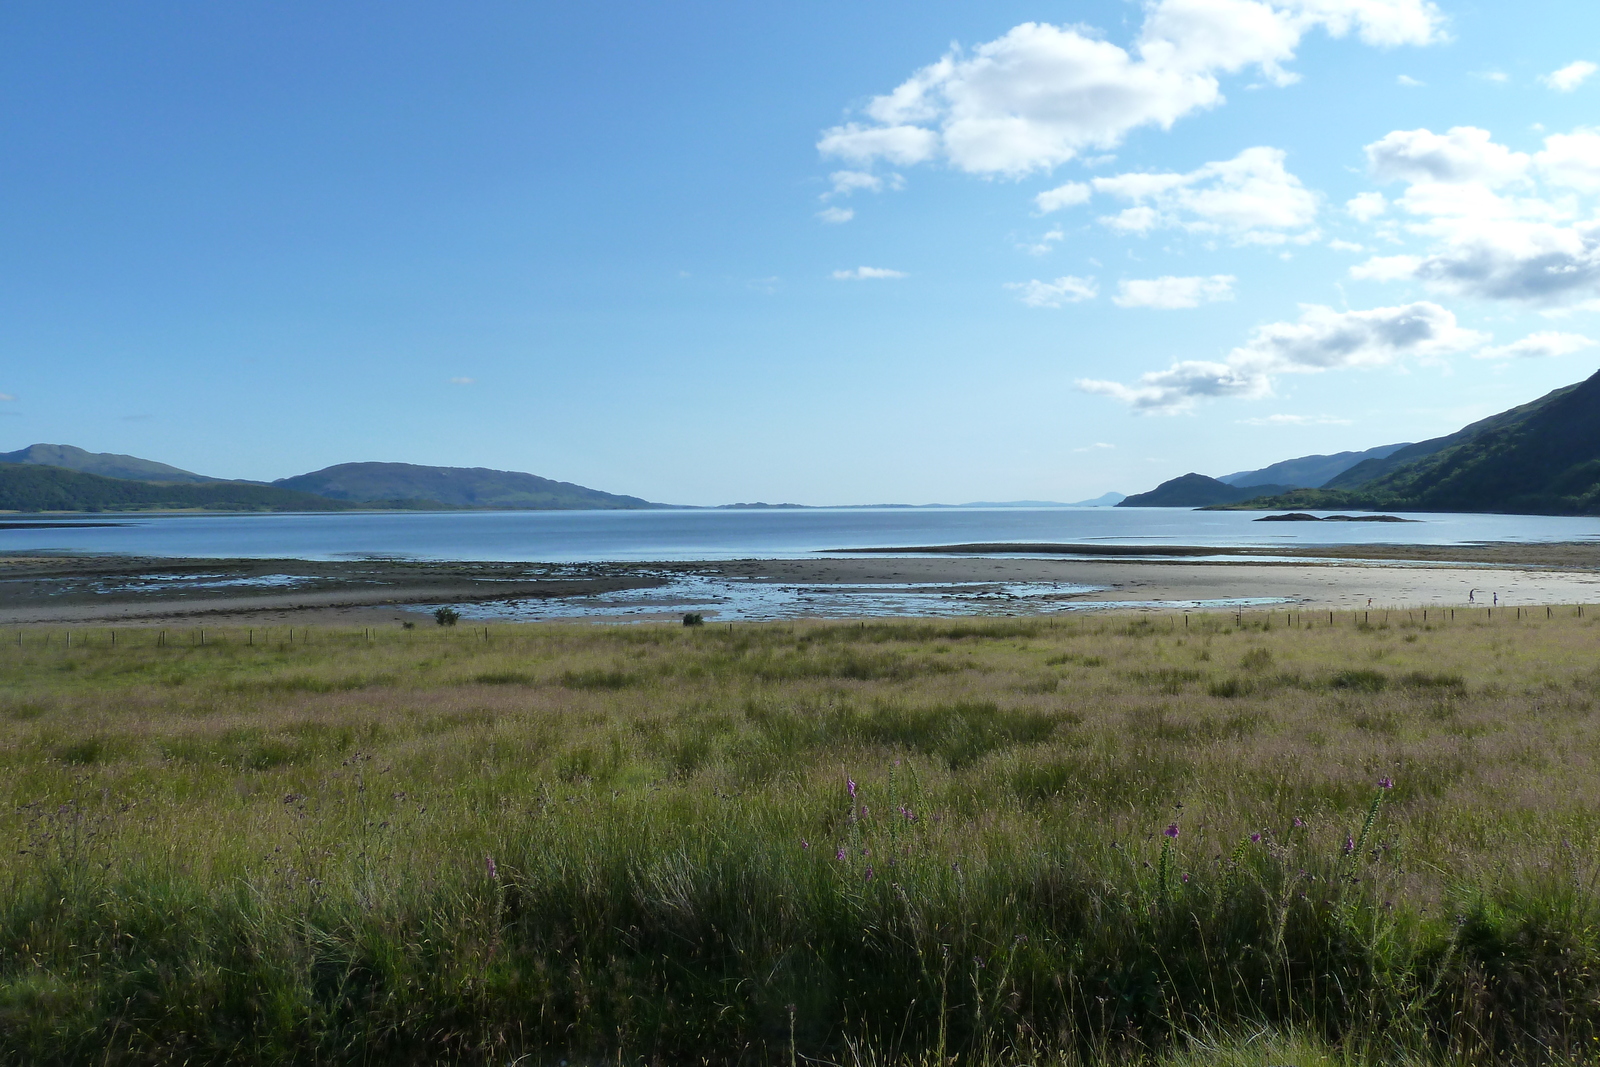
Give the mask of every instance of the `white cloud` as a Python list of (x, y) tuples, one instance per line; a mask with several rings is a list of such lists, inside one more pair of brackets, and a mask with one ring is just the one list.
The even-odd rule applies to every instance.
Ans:
[(1400, 86), (1409, 88), (1424, 87), (1426, 83), (1406, 75), (1402, 74), (1397, 76), (1397, 82)]
[(1134, 206), (1101, 220), (1118, 231), (1144, 234), (1155, 228), (1180, 228), (1193, 233), (1227, 235), (1240, 244), (1280, 244), (1290, 240), (1305, 242), (1317, 236), (1312, 229), (1318, 209), (1317, 197), (1284, 168), (1285, 152), (1268, 146), (1247, 148), (1232, 160), (1208, 163), (1188, 173), (1130, 173), (1092, 180), (1093, 190), (1131, 202)]
[(1487, 130), (1460, 126), (1441, 136), (1425, 129), (1393, 132), (1366, 148), (1375, 177), (1409, 183), (1395, 203), (1410, 221), (1379, 233), (1395, 239), (1403, 232), (1427, 243), (1426, 253), (1376, 257), (1352, 269), (1353, 277), (1382, 281), (1415, 279), (1440, 292), (1551, 307), (1570, 304), (1600, 295), (1600, 223), (1568, 191), (1600, 193), (1600, 134), (1586, 129), (1546, 137), (1544, 150), (1530, 156), (1494, 142)]
[(1036, 206), (1041, 213), (1048, 213), (1068, 207), (1075, 206), (1085, 203), (1091, 198), (1092, 190), (1087, 183), (1069, 182), (1056, 188), (1040, 193), (1034, 198)]
[(1477, 347), (1487, 336), (1460, 326), (1451, 312), (1427, 301), (1408, 305), (1349, 312), (1313, 305), (1304, 306), (1297, 322), (1279, 322), (1257, 328), (1246, 343), (1230, 352), (1225, 362), (1183, 361), (1173, 363), (1167, 370), (1145, 373), (1135, 385), (1088, 379), (1076, 383), (1081, 390), (1117, 398), (1145, 414), (1170, 414), (1188, 409), (1199, 399), (1209, 397), (1261, 397), (1271, 394), (1274, 375), (1384, 366), (1407, 357), (1435, 358)]
[(1360, 221), (1367, 222), (1384, 214), (1387, 209), (1387, 201), (1381, 192), (1363, 192), (1347, 201), (1345, 207), (1348, 214)]
[(1588, 61), (1578, 60), (1547, 75), (1541, 76), (1540, 81), (1558, 92), (1572, 92), (1586, 80), (1600, 70), (1600, 66)]
[(1196, 307), (1203, 303), (1232, 299), (1235, 277), (1228, 275), (1215, 275), (1208, 277), (1184, 277), (1166, 276), (1150, 279), (1133, 279), (1120, 281), (1118, 294), (1113, 298), (1113, 303), (1124, 308), (1183, 309)]
[(1044, 255), (1051, 251), (1055, 244), (1063, 240), (1065, 235), (1060, 228), (1049, 230), (1036, 243), (1019, 245), (1021, 249), (1033, 255)]
[(453, 377), (449, 379), (451, 384), (458, 385), (469, 385), (476, 384), (476, 379), (469, 377)]
[(1007, 283), (1006, 288), (1020, 292), (1020, 301), (1031, 307), (1042, 308), (1055, 308), (1067, 303), (1076, 303), (1095, 298), (1099, 291), (1094, 277), (1063, 276), (1051, 282), (1032, 280), (1025, 283)]
[(1509, 75), (1501, 71), (1488, 71), (1477, 74), (1476, 76), (1488, 81), (1503, 84), (1509, 82)]
[(1073, 453), (1085, 453), (1098, 450), (1111, 450), (1116, 447), (1112, 444), (1101, 442), (1096, 442), (1087, 446), (1073, 449)]
[(1365, 246), (1358, 243), (1351, 242), (1340, 239), (1333, 239), (1328, 242), (1328, 247), (1332, 250), (1359, 253), (1366, 250)]
[(850, 221), (854, 216), (854, 210), (835, 206), (831, 206), (816, 212), (816, 217), (829, 224), (840, 224)]
[(1511, 359), (1556, 357), (1571, 354), (1594, 346), (1597, 342), (1583, 335), (1550, 331), (1540, 331), (1506, 345), (1486, 348), (1474, 354), (1478, 359)]
[(1274, 426), (1289, 425), (1298, 426), (1321, 425), (1352, 425), (1352, 420), (1333, 416), (1319, 415), (1314, 416), (1286, 414), (1275, 414), (1266, 416), (1236, 420), (1242, 424), (1257, 426)]
[(849, 195), (858, 190), (878, 192), (883, 188), (883, 179), (875, 174), (863, 171), (842, 170), (831, 173), (830, 181), (834, 184), (829, 196)]
[(1472, 183), (1494, 188), (1523, 178), (1530, 162), (1529, 157), (1492, 142), (1489, 131), (1472, 127), (1455, 127), (1442, 135), (1423, 129), (1392, 132), (1365, 149), (1373, 175), (1380, 181), (1404, 180), (1409, 182)]
[(849, 122), (825, 131), (817, 145), (824, 154), (861, 162), (882, 158), (905, 166), (941, 157), (968, 173), (1018, 175), (1059, 165), (1089, 150), (1113, 148), (1132, 130), (1149, 125), (1167, 129), (1182, 116), (1223, 103), (1218, 77), (1255, 67), (1273, 84), (1289, 84), (1295, 77), (1284, 70), (1304, 35), (1319, 27), (1337, 38), (1354, 32), (1363, 42), (1376, 46), (1425, 45), (1442, 39), (1443, 18), (1432, 0), (1153, 0), (1145, 9), (1145, 22), (1130, 51), (1098, 36), (1089, 28), (1029, 22), (968, 52), (956, 49), (866, 105), (866, 122)]
[(1534, 156), (1535, 166), (1546, 182), (1553, 186), (1570, 189), (1585, 193), (1600, 193), (1600, 133), (1593, 129), (1580, 128), (1569, 134), (1555, 134), (1545, 138), (1545, 148)]
[(833, 271), (831, 277), (836, 280), (863, 280), (886, 279), (901, 279), (907, 277), (906, 273), (896, 270), (863, 266), (854, 269)]

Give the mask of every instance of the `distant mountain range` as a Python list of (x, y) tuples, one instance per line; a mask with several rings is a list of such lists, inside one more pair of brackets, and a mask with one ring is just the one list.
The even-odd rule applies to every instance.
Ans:
[(349, 510), (360, 505), (264, 485), (216, 480), (199, 483), (132, 480), (84, 473), (53, 465), (0, 463), (0, 511), (60, 511), (79, 512), (136, 510), (317, 511)]
[(171, 483), (206, 483), (226, 480), (197, 474), (168, 465), (131, 456), (108, 453), (91, 453), (83, 449), (67, 445), (35, 444), (13, 452), (0, 453), (0, 463), (50, 466), (108, 478)]
[(1312, 488), (1321, 487), (1340, 474), (1370, 459), (1384, 459), (1409, 445), (1403, 443), (1381, 446), (1361, 452), (1348, 451), (1330, 455), (1313, 455), (1282, 461), (1258, 470), (1239, 472), (1216, 479), (1229, 485), (1242, 487), (1279, 485), (1294, 488)]

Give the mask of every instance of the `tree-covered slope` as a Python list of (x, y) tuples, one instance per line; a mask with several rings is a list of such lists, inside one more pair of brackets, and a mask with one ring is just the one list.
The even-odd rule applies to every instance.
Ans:
[(636, 497), (611, 494), (572, 483), (551, 480), (530, 474), (479, 468), (434, 467), (400, 463), (362, 462), (335, 465), (315, 472), (275, 481), (274, 486), (302, 491), (337, 500), (368, 501), (400, 498), (424, 498), (459, 507), (551, 510), (636, 509), (663, 507)]
[(1304, 490), (1246, 503), (1247, 508), (1377, 508), (1395, 510), (1600, 515), (1600, 376), (1596, 376), (1471, 425), (1454, 434), (1395, 452), (1373, 473), (1354, 468), (1319, 490)]
[(209, 510), (244, 511), (314, 511), (349, 510), (357, 505), (275, 487), (233, 482), (209, 482), (201, 484), (175, 484), (108, 478), (49, 465), (0, 463), (0, 511), (106, 511), (199, 508)]
[(1280, 485), (1301, 488), (1320, 487), (1351, 468), (1370, 459), (1382, 459), (1409, 446), (1409, 442), (1378, 446), (1361, 452), (1349, 451), (1329, 455), (1323, 454), (1304, 456), (1279, 462), (1257, 470), (1237, 472), (1217, 479), (1227, 484), (1237, 486)]

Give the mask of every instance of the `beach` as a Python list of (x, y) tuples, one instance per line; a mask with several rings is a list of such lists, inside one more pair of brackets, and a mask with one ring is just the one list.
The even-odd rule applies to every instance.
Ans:
[(14, 554), (0, 557), (0, 626), (72, 625), (275, 624), (378, 625), (414, 621), (436, 605), (474, 608), (476, 618), (674, 621), (686, 610), (704, 611), (708, 618), (752, 618), (717, 606), (788, 592), (784, 616), (853, 617), (875, 614), (919, 614), (936, 602), (940, 613), (1008, 614), (1111, 607), (1150, 611), (1259, 606), (1314, 610), (1417, 609), (1501, 604), (1507, 607), (1600, 602), (1600, 546), (1584, 543), (1456, 546), (1365, 545), (1296, 549), (1041, 545), (933, 546), (797, 559), (556, 564), (356, 560), (164, 559), (105, 556)]

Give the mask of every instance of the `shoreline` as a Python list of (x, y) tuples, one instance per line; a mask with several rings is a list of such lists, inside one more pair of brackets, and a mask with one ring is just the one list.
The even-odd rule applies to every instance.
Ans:
[(270, 623), (376, 625), (426, 620), (431, 606), (457, 606), (470, 621), (677, 621), (689, 610), (713, 620), (1034, 614), (1068, 610), (1230, 610), (1237, 604), (1332, 610), (1491, 606), (1497, 593), (1502, 606), (1600, 603), (1600, 544), (1572, 543), (1448, 546), (1350, 545), (1318, 547), (1310, 560), (1303, 548), (1212, 548), (1200, 546), (971, 545), (826, 554), (811, 558), (686, 562), (555, 564), (349, 560), (173, 559), (12, 553), (0, 556), (0, 626), (113, 624), (138, 627), (192, 620), (221, 625)]

